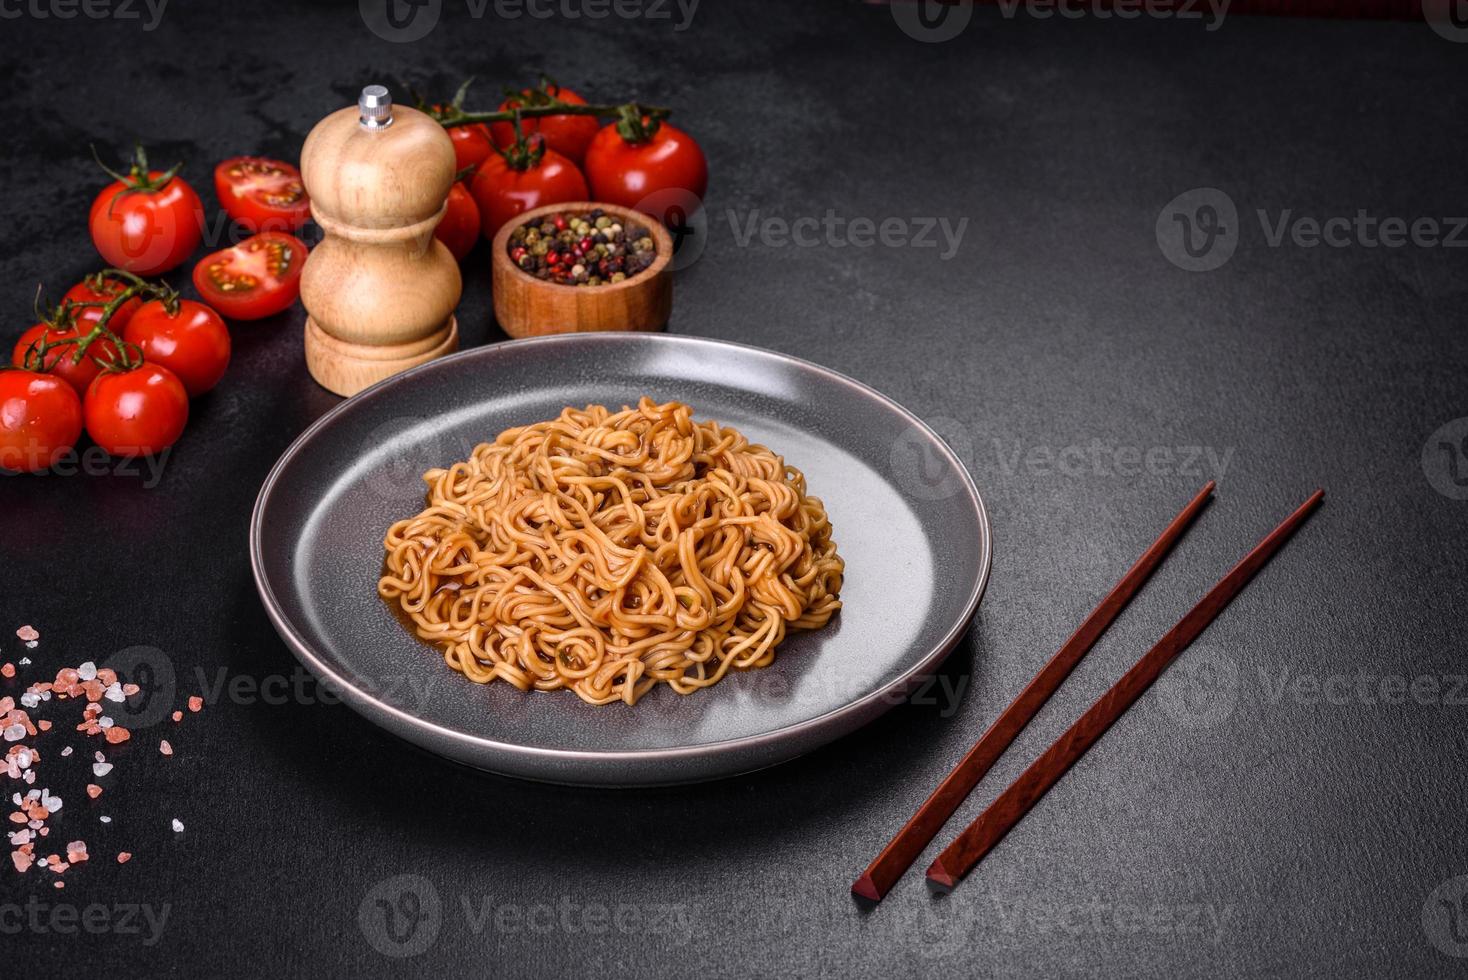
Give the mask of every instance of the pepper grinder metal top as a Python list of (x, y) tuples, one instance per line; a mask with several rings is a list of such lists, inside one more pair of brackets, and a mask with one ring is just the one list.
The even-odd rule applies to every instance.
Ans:
[(358, 100), (359, 120), (361, 127), (368, 129), (382, 129), (391, 125), (393, 121), (391, 94), (385, 86), (374, 84), (363, 88)]

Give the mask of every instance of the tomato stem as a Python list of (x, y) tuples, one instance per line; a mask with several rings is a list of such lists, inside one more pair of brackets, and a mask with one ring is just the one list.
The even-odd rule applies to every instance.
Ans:
[(490, 112), (463, 110), (454, 113), (444, 112), (438, 121), (447, 128), (475, 123), (513, 122), (517, 114), (522, 118), (535, 118), (554, 115), (573, 115), (623, 118), (629, 111), (635, 116), (657, 121), (668, 118), (673, 112), (667, 107), (648, 106), (633, 102), (617, 105), (594, 105), (565, 103), (557, 100), (541, 105), (518, 106), (514, 109)]
[[(72, 357), (74, 363), (80, 363), (88, 348), (102, 336), (113, 343), (119, 353), (116, 361), (93, 357), (109, 371), (128, 370), (141, 364), (142, 358), (140, 349), (124, 340), (111, 329), (110, 322), (119, 308), (135, 297), (146, 296), (161, 303), (170, 316), (177, 315), (179, 293), (163, 282), (153, 283), (125, 270), (109, 268), (97, 274), (98, 277), (114, 277), (129, 284), (126, 288), (114, 296), (103, 306), (101, 315), (89, 333), (78, 341), (67, 339), (65, 343), (76, 342), (76, 349)], [(98, 306), (95, 302), (77, 306)]]
[(517, 171), (526, 171), (538, 165), (544, 156), (545, 148), (544, 139), (537, 134), (527, 138), (523, 133), (520, 108), (516, 107), (513, 111), (514, 142), (509, 146), (497, 151), (509, 167)]
[(99, 167), (116, 181), (125, 185), (109, 200), (108, 211), (110, 217), (118, 199), (130, 193), (153, 193), (163, 189), (177, 177), (182, 167), (182, 162), (177, 163), (172, 167), (160, 173), (156, 178), (152, 177), (145, 149), (140, 142), (135, 144), (133, 158), (127, 175), (121, 174), (107, 166), (101, 159), (94, 144), (89, 144), (89, 148)]

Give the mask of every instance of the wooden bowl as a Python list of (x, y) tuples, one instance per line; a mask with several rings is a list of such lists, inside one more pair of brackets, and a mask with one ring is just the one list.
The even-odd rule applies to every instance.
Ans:
[[(568, 202), (537, 208), (521, 214), (498, 230), (492, 244), (492, 282), (494, 315), (503, 330), (512, 337), (519, 338), (558, 333), (597, 331), (653, 331), (663, 328), (669, 319), (672, 299), (672, 278), (668, 268), (673, 252), (672, 238), (660, 222), (645, 214), (611, 204), (592, 202)], [(656, 257), (652, 265), (635, 276), (618, 283), (595, 286), (569, 286), (541, 280), (520, 269), (509, 257), (507, 244), (510, 234), (519, 226), (559, 212), (582, 213), (598, 208), (624, 225), (648, 228), (655, 242)]]

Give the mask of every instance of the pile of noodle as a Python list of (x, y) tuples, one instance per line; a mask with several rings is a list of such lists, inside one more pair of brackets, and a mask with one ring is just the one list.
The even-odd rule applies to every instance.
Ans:
[(768, 449), (713, 421), (694, 422), (689, 406), (642, 399), (636, 408), (567, 408), (554, 420), (507, 430), (459, 464), (426, 472), (427, 507), (388, 529), (379, 595), (400, 608), (421, 638), (438, 645), (450, 667), (481, 684), (503, 679), (521, 690), (570, 689), (588, 703), (634, 702), (659, 682), (684, 695), (716, 683), (730, 671), (768, 666), (787, 631), (822, 628), (839, 608), (843, 569), (822, 502), (806, 494), (804, 476)]

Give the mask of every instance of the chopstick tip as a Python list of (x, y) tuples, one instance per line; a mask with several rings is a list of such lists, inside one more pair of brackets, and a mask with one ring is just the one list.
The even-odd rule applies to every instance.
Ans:
[(863, 875), (852, 884), (850, 892), (859, 897), (874, 902), (880, 902), (883, 896), (877, 888), (871, 875), (868, 873)]
[(926, 873), (927, 880), (945, 890), (951, 890), (956, 886), (957, 880), (942, 864), (941, 858), (935, 860)]

